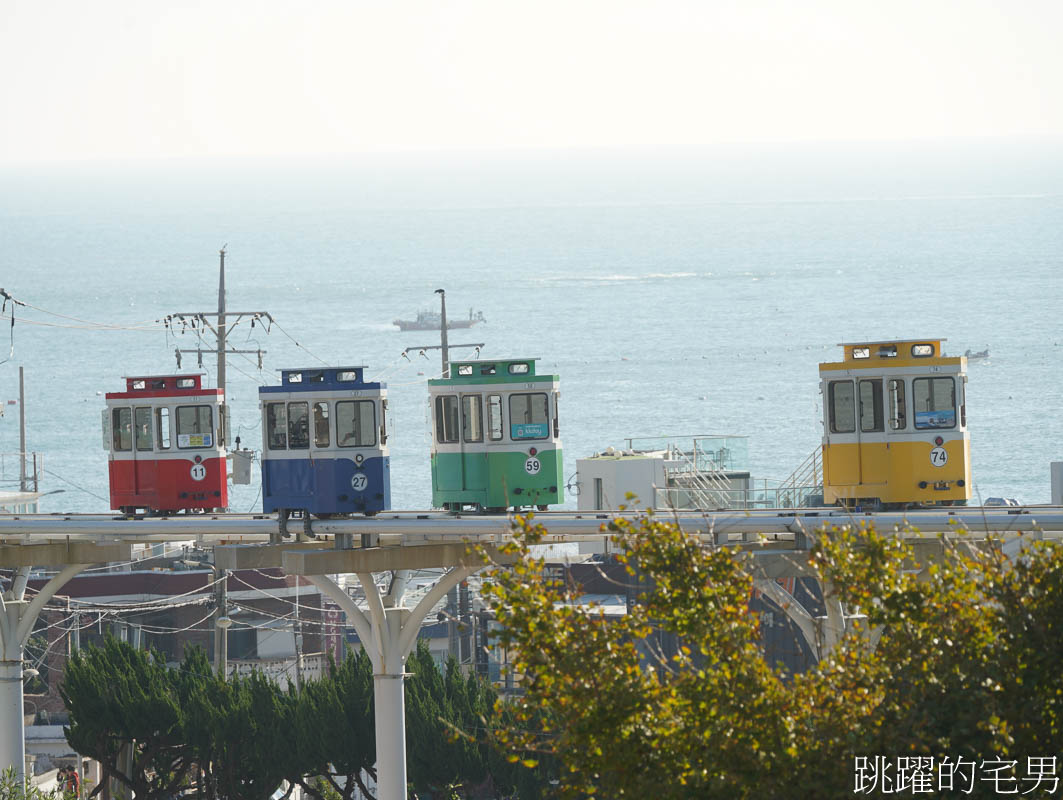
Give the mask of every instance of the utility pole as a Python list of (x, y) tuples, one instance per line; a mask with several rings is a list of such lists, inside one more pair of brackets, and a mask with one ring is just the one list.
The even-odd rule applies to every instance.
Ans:
[(445, 378), (449, 377), (449, 361), (448, 330), (445, 300), (445, 289), (438, 289), (434, 292), (439, 294), (441, 299), (441, 344), (442, 366), (442, 377)]
[(24, 369), (21, 365), (19, 368), (19, 419), (20, 441), (20, 491), (25, 493), (28, 489), (26, 463), (26, 430), (25, 407), (24, 378)]
[(230, 622), (227, 613), (227, 571), (220, 569), (215, 565), (210, 565), (216, 580), (215, 587), (215, 600), (216, 604), (214, 622), (215, 670), (220, 677), (226, 678), (228, 669), (228, 658), (227, 633)]
[[(423, 356), (425, 350), (441, 349), (442, 378), (449, 378), (449, 351), (447, 321), (444, 289), (438, 289), (434, 292), (440, 295), (441, 301), (441, 345), (435, 345), (406, 347), (401, 354), (405, 356), (411, 351), (420, 351)], [(455, 348), (476, 348), (477, 355), (485, 343), (479, 343), (455, 344)]]
[[(263, 350), (251, 350), (229, 349), (227, 345), (227, 336), (232, 327), (228, 323), (229, 317), (235, 317), (234, 325), (238, 323), (245, 317), (252, 317), (252, 327), (256, 319), (263, 318), (272, 323), (273, 319), (269, 311), (245, 311), (231, 312), (227, 310), (225, 295), (225, 266), (226, 248), (220, 249), (218, 312), (183, 312), (169, 315), (169, 319), (184, 322), (191, 320), (194, 327), (197, 322), (215, 334), (217, 342), (216, 348), (217, 362), (217, 385), (224, 393), (226, 386), (226, 354), (257, 354), (260, 369), (262, 364)], [(223, 393), (219, 424), (219, 440), (227, 447), (226, 435), (228, 412), (226, 398)], [(187, 353), (197, 353), (199, 367), (202, 366), (203, 348), (183, 349), (179, 347), (175, 350), (178, 368), (181, 368), (181, 355)], [(208, 317), (216, 317), (215, 325), (209, 321)]]

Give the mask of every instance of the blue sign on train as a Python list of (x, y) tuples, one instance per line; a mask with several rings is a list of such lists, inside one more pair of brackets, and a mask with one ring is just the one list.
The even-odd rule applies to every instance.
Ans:
[(523, 424), (511, 424), (511, 439), (515, 440), (526, 439), (538, 439), (547, 438), (549, 434), (548, 424), (544, 423), (527, 423)]

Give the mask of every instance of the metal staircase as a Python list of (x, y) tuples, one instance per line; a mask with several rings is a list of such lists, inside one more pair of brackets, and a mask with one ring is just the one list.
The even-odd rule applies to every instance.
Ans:
[(674, 508), (719, 509), (735, 507), (734, 493), (726, 474), (714, 458), (700, 450), (696, 441), (693, 450), (688, 453), (670, 442), (667, 452), (666, 480), (666, 507)]
[(817, 447), (789, 476), (780, 483), (778, 489), (778, 508), (796, 508), (808, 505), (809, 500), (817, 496), (822, 498), (823, 486), (823, 478), (821, 458), (821, 448)]

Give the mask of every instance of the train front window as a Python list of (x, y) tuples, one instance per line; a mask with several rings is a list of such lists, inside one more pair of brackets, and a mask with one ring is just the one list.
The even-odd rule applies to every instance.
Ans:
[(342, 447), (370, 447), (376, 445), (376, 418), (373, 400), (359, 400), (357, 401), (340, 401), (336, 403), (336, 420), (337, 444)]
[(913, 399), (915, 407), (915, 428), (922, 429), (954, 428), (956, 424), (956, 393), (954, 380), (950, 377), (936, 377), (932, 378), (917, 378), (913, 380)]
[(153, 450), (151, 408), (149, 407), (137, 407), (134, 411), (135, 435), (135, 443), (137, 451), (149, 451)]
[(320, 448), (327, 448), (330, 442), (328, 404), (327, 402), (316, 402), (314, 405), (314, 446)]
[(489, 395), (487, 398), (487, 410), (488, 436), (491, 441), (498, 441), (503, 439), (503, 423), (502, 400), (500, 395)]
[(513, 441), (531, 439), (546, 439), (550, 436), (548, 405), (548, 399), (546, 393), (510, 394), (509, 403), (510, 429), (510, 437)]
[(906, 428), (906, 417), (905, 388), (903, 379), (890, 379), (889, 384), (889, 421), (891, 429), (896, 430), (902, 430)]
[(132, 447), (131, 412), (130, 408), (125, 407), (121, 408), (116, 408), (112, 410), (112, 429), (113, 449), (116, 451), (130, 451)]
[(288, 404), (289, 449), (308, 449), (310, 436), (309, 423), (309, 410), (307, 402), (293, 402)]
[(159, 450), (165, 450), (170, 449), (170, 410), (166, 407), (161, 407), (156, 409), (156, 437)]
[(287, 416), (285, 403), (269, 403), (266, 409), (266, 424), (268, 447), (272, 450), (287, 450)]
[(198, 405), (194, 406), (178, 406), (176, 415), (178, 448), (185, 449), (205, 448), (213, 446), (213, 416), (212, 407), (208, 405)]
[(830, 430), (835, 433), (852, 433), (856, 431), (855, 420), (855, 399), (853, 381), (836, 381), (829, 384), (829, 416)]
[(860, 426), (862, 432), (880, 432), (884, 430), (883, 418), (882, 379), (859, 381), (860, 407)]
[(436, 438), (438, 443), (458, 443), (459, 432), (458, 409), (458, 399), (456, 395), (441, 395), (436, 398), (435, 412), (436, 424)]
[(463, 428), (463, 438), (465, 442), (483, 442), (482, 412), (482, 401), (480, 395), (463, 395), (462, 400)]

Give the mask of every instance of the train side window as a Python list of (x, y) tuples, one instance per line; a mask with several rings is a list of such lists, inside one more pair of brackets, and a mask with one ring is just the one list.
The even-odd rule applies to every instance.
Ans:
[(491, 364), (481, 366), (480, 373), (482, 375), (496, 375), (496, 365)]
[(144, 390), (147, 388), (146, 381), (143, 379), (132, 380), (132, 390)]
[(526, 363), (520, 362), (522, 363), (516, 363), (510, 364), (508, 370), (510, 374), (525, 374), (529, 373), (529, 365)]
[(879, 347), (878, 354), (880, 358), (892, 358), (897, 357), (898, 354), (896, 345), (883, 345)]
[(435, 416), (436, 420), (436, 438), (438, 443), (454, 443), (458, 441), (459, 432), (458, 413), (458, 398), (454, 395), (441, 395), (436, 398)]
[(487, 396), (487, 408), (488, 436), (490, 440), (495, 441), (503, 440), (503, 424), (502, 401), (501, 396), (496, 394)]
[(309, 445), (310, 434), (309, 425), (309, 410), (307, 402), (290, 402), (288, 406), (289, 449), (307, 449)]
[(915, 409), (915, 428), (922, 429), (954, 428), (956, 424), (956, 393), (954, 380), (950, 377), (936, 377), (932, 378), (917, 378), (913, 380), (913, 398)]
[(884, 430), (883, 418), (882, 379), (859, 380), (860, 420), (861, 432), (880, 432)]
[(357, 371), (351, 370), (337, 371), (337, 382), (357, 382)]
[(336, 418), (337, 444), (342, 447), (370, 447), (376, 445), (376, 429), (374, 400), (359, 400), (357, 401), (337, 401), (336, 406)]
[(303, 374), (300, 372), (292, 372), (287, 375), (287, 383), (294, 384), (303, 382)]
[(830, 430), (835, 433), (850, 433), (855, 432), (855, 404), (854, 387), (852, 381), (836, 381), (829, 384), (829, 414)]
[(178, 406), (176, 414), (178, 448), (185, 449), (205, 448), (214, 446), (213, 435), (213, 416), (212, 407), (208, 405), (197, 405), (195, 406)]
[(470, 376), (473, 374), (473, 370), (472, 365), (459, 365), (456, 373), (460, 376)]
[(380, 406), (381, 411), (380, 434), (380, 442), (381, 446), (385, 445), (388, 439), (387, 428), (387, 416), (388, 402), (387, 398), (382, 398)]
[(325, 373), (322, 371), (317, 371), (319, 372), (309, 373), (308, 378), (309, 383), (323, 383), (325, 380)]
[(170, 411), (168, 407), (161, 407), (156, 409), (156, 438), (159, 450), (166, 450), (170, 449)]
[(553, 434), (555, 439), (559, 438), (559, 412), (558, 408), (559, 402), (559, 392), (553, 392), (554, 400)]
[(131, 412), (130, 408), (126, 407), (112, 409), (112, 429), (113, 449), (116, 451), (130, 451), (132, 447)]
[(515, 441), (529, 439), (547, 439), (550, 433), (549, 424), (548, 399), (546, 393), (523, 393), (509, 395), (510, 438)]
[(904, 381), (901, 379), (890, 379), (889, 384), (889, 420), (890, 428), (894, 430), (902, 430), (906, 428), (906, 414), (905, 391)]
[(329, 411), (328, 402), (315, 402), (313, 407), (314, 413), (314, 446), (320, 448), (325, 448), (329, 447), (330, 440), (329, 429)]
[(465, 442), (483, 442), (482, 412), (482, 400), (480, 395), (463, 395), (462, 400), (463, 426), (463, 438)]
[(287, 416), (285, 403), (268, 403), (266, 416), (267, 436), (269, 450), (287, 450)]
[(187, 377), (183, 378), (178, 378), (176, 383), (178, 389), (188, 389), (195, 388), (195, 379), (191, 377)]
[(911, 346), (911, 353), (913, 357), (921, 358), (934, 356), (934, 344), (916, 344)]
[(153, 450), (152, 432), (151, 407), (137, 407), (134, 411), (135, 435), (135, 446), (138, 451), (149, 451)]
[(852, 357), (855, 359), (863, 359), (870, 358), (870, 347), (854, 347), (852, 353)]

